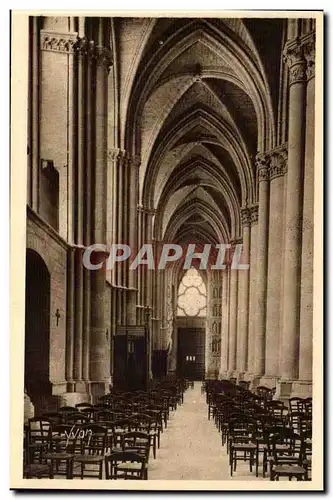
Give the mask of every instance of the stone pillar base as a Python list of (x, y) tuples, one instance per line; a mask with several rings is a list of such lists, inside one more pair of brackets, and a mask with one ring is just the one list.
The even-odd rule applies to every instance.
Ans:
[(228, 375), (227, 376), (227, 371), (220, 371), (219, 374), (218, 379), (219, 377), (219, 381), (220, 380), (226, 379)]
[(292, 388), (294, 380), (278, 380), (276, 387), (276, 391), (274, 399), (279, 400), (283, 401), (288, 407), (288, 403), (291, 396)]
[(260, 380), (260, 385), (270, 388), (270, 389), (278, 387), (277, 386), (277, 382), (278, 384), (279, 377), (275, 376), (271, 376), (265, 375)]
[(252, 382), (253, 378), (254, 378), (254, 374), (251, 372), (246, 372), (245, 371), (243, 380), (246, 381)]
[(90, 392), (93, 403), (96, 404), (98, 401), (99, 397), (103, 396), (109, 392), (109, 385), (110, 385), (109, 381), (94, 381), (90, 382)]
[(258, 386), (260, 386), (261, 376), (253, 375), (251, 379), (250, 390), (253, 392), (255, 392)]
[(78, 404), (84, 402), (91, 402), (91, 399), (89, 395), (86, 391), (86, 390), (83, 392), (67, 392), (62, 394), (61, 396), (61, 400), (62, 406), (74, 406), (74, 407)]
[(225, 377), (229, 379), (232, 378), (237, 378), (238, 376), (238, 372), (235, 370), (228, 370), (226, 374), (227, 377)]
[(89, 393), (89, 382), (84, 381), (80, 380), (75, 382), (75, 391), (73, 392), (82, 393)]
[(35, 415), (39, 415), (48, 412), (58, 411), (60, 407), (61, 407), (67, 404), (65, 400), (63, 398), (63, 394), (59, 395), (41, 395), (38, 399), (35, 404)]
[(292, 386), (291, 395), (290, 397), (301, 397), (303, 398), (312, 397), (312, 381), (306, 380), (297, 380), (293, 382)]

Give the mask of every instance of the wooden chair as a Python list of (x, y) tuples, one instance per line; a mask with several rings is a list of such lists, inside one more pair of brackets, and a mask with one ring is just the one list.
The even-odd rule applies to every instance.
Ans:
[(289, 399), (289, 409), (290, 413), (299, 412), (303, 412), (304, 408), (304, 399), (299, 397), (294, 397)]
[(120, 445), (121, 439), (122, 434), (123, 434), (132, 430), (133, 430), (133, 423), (131, 419), (127, 418), (124, 418), (114, 421), (113, 426), (113, 434), (114, 446)]
[(50, 446), (49, 450), (44, 457), (46, 461), (50, 464), (51, 476), (57, 475), (64, 476), (68, 479), (73, 479), (73, 462), (76, 437), (72, 432), (72, 427), (69, 425), (60, 424), (52, 427), (50, 431), (51, 436), (50, 439)]
[(36, 478), (38, 479), (43, 478), (47, 478), (52, 479), (53, 477), (50, 464), (26, 464), (23, 468), (23, 478), (27, 479)]
[(84, 409), (89, 409), (93, 407), (93, 405), (91, 403), (87, 402), (81, 402), (83, 403), (79, 403), (75, 405), (76, 409), (79, 411), (80, 411)]
[(257, 465), (258, 461), (258, 443), (256, 439), (255, 424), (240, 415), (229, 423), (229, 435), (228, 439), (229, 443), (229, 455), (230, 475), (232, 476), (236, 469), (238, 460), (245, 461), (249, 460), (249, 464), (250, 472), (252, 472), (253, 465), (256, 465), (256, 476), (258, 473), (258, 469)]
[(249, 389), (250, 385), (251, 382), (249, 381), (239, 381), (238, 385), (243, 388), (245, 389)]
[[(148, 479), (148, 466), (150, 451), (150, 447), (151, 443), (149, 434), (142, 432), (134, 431), (126, 433), (122, 436), (121, 441), (121, 445), (122, 451), (129, 451), (137, 453), (141, 455), (145, 458), (145, 479)], [(115, 451), (120, 451), (118, 450), (112, 450)]]
[(141, 454), (128, 451), (121, 451), (119, 452), (115, 452), (105, 457), (105, 467), (106, 479), (110, 479), (139, 480), (144, 480), (148, 478), (145, 471), (145, 458)]
[(136, 414), (131, 419), (131, 425), (132, 429), (141, 432), (147, 433), (150, 437), (153, 450), (153, 454), (154, 460), (156, 457), (156, 449), (158, 434), (159, 434), (157, 421), (148, 415), (144, 414)]
[(70, 425), (78, 425), (82, 424), (82, 425), (90, 423), (90, 419), (85, 413), (76, 411), (72, 413), (68, 412), (69, 413), (66, 412), (64, 416), (64, 423)]
[(105, 409), (94, 413), (94, 418), (95, 422), (111, 421), (114, 420), (114, 412)]
[(298, 481), (303, 480), (307, 480), (307, 471), (305, 464), (304, 455), (302, 449), (300, 436), (293, 431), (293, 429), (287, 428), (278, 428), (276, 427), (268, 431), (270, 435), (269, 439), (270, 459), (269, 457), (270, 469), (270, 481), (278, 481), (280, 477), (287, 477), (290, 481), (294, 476)]
[(27, 430), (26, 434), (27, 458), (27, 464), (32, 465), (36, 460), (39, 464), (43, 462), (43, 457), (48, 450), (50, 445), (50, 437), (51, 421), (43, 417), (33, 417), (28, 420)]
[[(85, 477), (89, 477), (102, 479), (103, 469), (103, 464), (106, 447), (107, 435), (107, 428), (94, 424), (89, 424), (82, 427), (81, 430), (84, 434), (83, 438), (80, 439), (81, 443), (81, 455), (74, 454), (74, 463), (78, 463), (81, 467), (81, 471), (80, 476), (82, 480)], [(89, 470), (86, 466), (90, 466)]]
[(61, 413), (72, 412), (76, 412), (77, 410), (77, 408), (76, 407), (68, 406), (64, 406), (59, 409), (60, 414)]

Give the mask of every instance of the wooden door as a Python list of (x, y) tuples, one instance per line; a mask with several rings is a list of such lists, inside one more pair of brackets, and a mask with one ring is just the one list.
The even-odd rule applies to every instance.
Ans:
[(177, 370), (179, 376), (193, 380), (203, 380), (205, 375), (205, 328), (178, 328), (178, 353)]
[(147, 386), (147, 374), (148, 370), (147, 357), (147, 338), (145, 326), (119, 326), (115, 335), (113, 343), (114, 369), (113, 374), (114, 386), (120, 389), (129, 391), (134, 390), (145, 390)]

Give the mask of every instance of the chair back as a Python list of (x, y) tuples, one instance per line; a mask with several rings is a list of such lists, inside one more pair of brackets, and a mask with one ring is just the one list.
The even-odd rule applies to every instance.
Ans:
[(106, 475), (106, 479), (118, 479), (139, 480), (145, 479), (145, 458), (138, 453), (127, 451), (123, 451), (119, 452), (116, 452), (106, 456), (105, 459)]
[(81, 427), (80, 432), (81, 446), (81, 450), (82, 454), (97, 455), (105, 455), (107, 436), (107, 428), (100, 425), (94, 424), (88, 424)]
[(28, 433), (27, 435), (28, 439), (28, 443), (30, 444), (38, 442), (42, 443), (50, 439), (50, 430), (52, 424), (50, 420), (42, 417), (33, 417), (28, 420)]

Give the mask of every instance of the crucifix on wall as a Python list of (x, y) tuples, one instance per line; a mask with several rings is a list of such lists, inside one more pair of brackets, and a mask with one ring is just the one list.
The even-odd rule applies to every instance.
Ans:
[(60, 309), (56, 309), (56, 314), (55, 312), (56, 320), (56, 326), (58, 326), (60, 317), (61, 317), (59, 310)]

